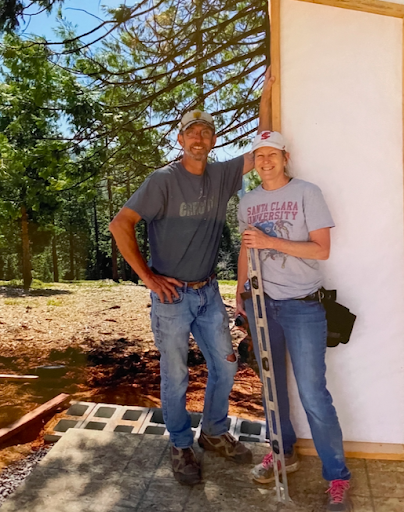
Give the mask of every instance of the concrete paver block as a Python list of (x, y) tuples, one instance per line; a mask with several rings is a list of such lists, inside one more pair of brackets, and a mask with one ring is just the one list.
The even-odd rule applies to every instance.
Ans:
[(241, 418), (237, 418), (237, 420), (234, 431), (234, 434), (236, 438), (243, 442), (259, 442), (263, 443), (266, 439), (266, 427), (265, 422), (259, 421), (254, 421), (246, 420)]
[[(118, 432), (132, 434), (147, 434), (167, 436), (169, 435), (165, 425), (161, 408), (146, 408), (134, 406), (123, 406), (112, 404), (85, 402), (73, 402), (66, 413), (66, 417), (60, 420), (54, 429), (54, 433), (45, 435), (45, 441), (54, 442), (61, 438), (70, 428), (111, 432)], [(235, 417), (228, 417), (227, 426), (230, 433), (243, 442), (265, 442), (265, 423), (257, 421), (253, 422)], [(202, 413), (190, 412), (191, 418), (191, 426), (196, 440), (199, 436), (202, 424)]]
[(66, 414), (70, 416), (75, 416), (79, 418), (84, 419), (90, 414), (92, 410), (97, 404), (93, 402), (73, 402), (67, 411)]

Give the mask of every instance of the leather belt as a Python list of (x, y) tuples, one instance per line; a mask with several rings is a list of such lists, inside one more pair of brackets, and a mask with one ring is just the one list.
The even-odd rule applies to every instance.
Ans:
[(320, 303), (324, 300), (325, 296), (324, 289), (322, 288), (305, 297), (296, 299), (296, 300), (309, 301), (316, 301)]
[[(324, 299), (332, 300), (336, 300), (334, 294), (333, 296), (333, 291), (328, 291), (322, 288), (305, 297), (301, 298), (294, 299), (292, 300), (312, 301), (316, 301), (321, 303)], [(245, 291), (240, 294), (242, 299), (245, 300), (252, 298), (252, 294), (251, 291)], [(267, 297), (270, 298), (266, 293), (263, 294)]]
[(184, 283), (187, 287), (195, 290), (199, 289), (203, 287), (213, 280), (216, 276), (216, 274), (214, 273), (206, 279), (202, 281), (186, 282)]

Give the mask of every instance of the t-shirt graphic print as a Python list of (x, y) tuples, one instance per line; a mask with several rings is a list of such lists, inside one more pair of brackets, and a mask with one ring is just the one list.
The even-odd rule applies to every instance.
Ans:
[[(239, 225), (241, 233), (250, 226), (254, 226), (269, 236), (295, 241), (310, 241), (309, 233), (318, 229), (335, 226), (320, 189), (317, 186), (305, 181), (295, 178), (279, 189), (268, 191), (259, 186), (241, 199), (239, 209)], [(265, 293), (274, 299), (279, 300), (304, 297), (322, 286), (322, 280), (318, 261), (294, 257), (277, 251), (273, 249), (261, 249), (260, 254), (261, 268)]]

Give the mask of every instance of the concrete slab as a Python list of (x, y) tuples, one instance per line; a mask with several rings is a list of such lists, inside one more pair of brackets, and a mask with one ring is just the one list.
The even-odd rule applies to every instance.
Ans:
[[(252, 466), (239, 466), (208, 452), (203, 452), (195, 443), (195, 450), (202, 465), (203, 483), (192, 488), (179, 485), (172, 477), (169, 455), (169, 442), (167, 436), (107, 432), (73, 428), (68, 430), (16, 492), (3, 505), (0, 512), (151, 512), (155, 511), (188, 512), (233, 512), (240, 509), (252, 512), (275, 512), (279, 510), (273, 485), (257, 485), (252, 482), (249, 473)], [(382, 463), (351, 458), (349, 464), (353, 474), (352, 487), (352, 499), (356, 512), (395, 512), (404, 509), (404, 500), (399, 477), (403, 475), (404, 463)], [(321, 476), (321, 463), (317, 457), (301, 457), (301, 470), (288, 476), (289, 488), (294, 504), (281, 510), (298, 512), (319, 512), (324, 510), (326, 483)], [(267, 453), (268, 446), (260, 443), (250, 443), (255, 463), (260, 462), (263, 455)]]

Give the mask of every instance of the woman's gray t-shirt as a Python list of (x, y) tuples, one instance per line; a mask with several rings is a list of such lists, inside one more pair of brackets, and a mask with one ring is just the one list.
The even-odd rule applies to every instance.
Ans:
[[(294, 178), (281, 188), (269, 191), (263, 189), (261, 185), (243, 197), (240, 202), (238, 215), (241, 234), (250, 225), (257, 227), (268, 235), (294, 241), (310, 241), (309, 232), (323, 228), (334, 227), (334, 223), (321, 191), (316, 185), (299, 179)], [(318, 260), (298, 258), (271, 249), (267, 250), (259, 250), (260, 255), (262, 275), (264, 290), (270, 297), (276, 300), (305, 297), (323, 286)]]
[(187, 171), (179, 161), (153, 172), (127, 202), (125, 206), (137, 212), (148, 224), (152, 267), (157, 273), (189, 282), (202, 280), (211, 275), (216, 267), (219, 247), (226, 216), (227, 204), (231, 196), (241, 188), (244, 157), (241, 156), (226, 162), (216, 162), (207, 164), (203, 175), (194, 175)]

